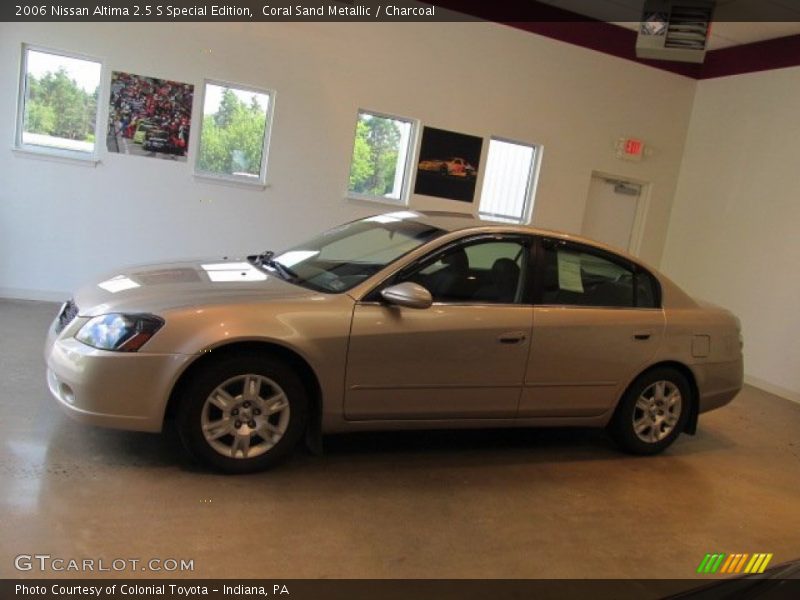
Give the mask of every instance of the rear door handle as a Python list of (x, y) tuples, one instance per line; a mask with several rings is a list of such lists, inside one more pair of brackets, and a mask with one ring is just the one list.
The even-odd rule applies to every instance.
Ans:
[(652, 334), (651, 332), (645, 331), (643, 332), (636, 332), (633, 337), (635, 340), (640, 341), (644, 341), (649, 340)]
[(526, 339), (526, 334), (521, 331), (515, 331), (502, 334), (498, 337), (499, 343), (504, 344), (516, 344), (522, 342)]

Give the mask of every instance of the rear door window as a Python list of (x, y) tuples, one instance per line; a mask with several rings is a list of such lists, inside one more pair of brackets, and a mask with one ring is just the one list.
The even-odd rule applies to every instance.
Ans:
[(549, 305), (560, 305), (598, 307), (653, 308), (658, 306), (657, 284), (651, 275), (623, 258), (585, 246), (560, 240), (544, 239), (543, 243), (544, 253), (541, 303)]

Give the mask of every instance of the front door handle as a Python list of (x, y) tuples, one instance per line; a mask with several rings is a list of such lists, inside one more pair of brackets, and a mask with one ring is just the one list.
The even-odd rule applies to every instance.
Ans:
[(519, 331), (515, 331), (502, 334), (498, 337), (499, 343), (504, 344), (515, 344), (523, 342), (526, 338), (525, 332)]
[(647, 331), (640, 331), (642, 332), (637, 332), (633, 335), (634, 340), (640, 341), (644, 341), (649, 340), (652, 334), (651, 332)]

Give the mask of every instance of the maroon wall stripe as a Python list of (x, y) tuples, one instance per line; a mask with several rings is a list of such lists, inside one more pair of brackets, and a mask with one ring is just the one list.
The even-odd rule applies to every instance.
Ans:
[(505, 23), (509, 26), (596, 51), (635, 62), (644, 65), (696, 79), (700, 78), (702, 65), (672, 61), (661, 61), (640, 59), (636, 57), (635, 48), (637, 33), (613, 24), (597, 21), (580, 21), (576, 22), (553, 22)]
[(796, 66), (800, 65), (800, 34), (716, 50), (707, 53), (700, 78), (706, 79), (769, 70)]

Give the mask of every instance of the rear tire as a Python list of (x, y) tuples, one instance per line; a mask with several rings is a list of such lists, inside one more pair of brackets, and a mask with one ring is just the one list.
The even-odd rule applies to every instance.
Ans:
[(221, 358), (216, 362), (199, 370), (184, 388), (180, 398), (177, 417), (178, 430), (182, 443), (189, 453), (200, 462), (216, 470), (233, 474), (256, 472), (272, 467), (287, 458), (304, 433), (307, 415), (307, 395), (301, 380), (292, 368), (280, 360), (266, 356), (234, 354)]
[(673, 443), (684, 429), (690, 412), (691, 404), (693, 400), (690, 386), (685, 376), (675, 369), (667, 367), (653, 369), (645, 373), (635, 380), (624, 394), (609, 426), (609, 432), (617, 444), (626, 452), (638, 455), (653, 455), (661, 452)]

